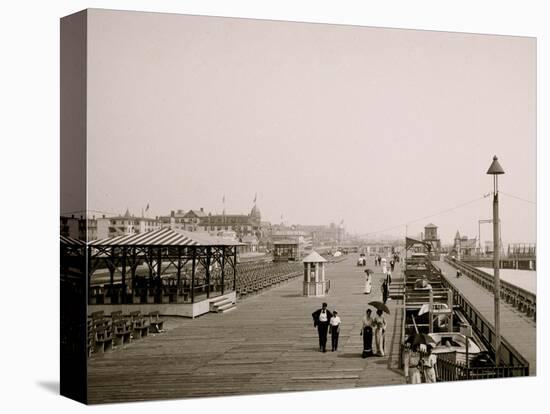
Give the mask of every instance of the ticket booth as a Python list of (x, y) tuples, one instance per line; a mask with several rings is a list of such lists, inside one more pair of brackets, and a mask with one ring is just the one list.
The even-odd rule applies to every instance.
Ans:
[(325, 263), (328, 261), (316, 252), (312, 251), (308, 256), (303, 259), (304, 267), (303, 295), (317, 297), (325, 296), (328, 292), (330, 287), (330, 281), (325, 280)]

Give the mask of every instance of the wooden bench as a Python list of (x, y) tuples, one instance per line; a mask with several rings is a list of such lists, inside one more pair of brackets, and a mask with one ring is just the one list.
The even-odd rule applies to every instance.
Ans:
[(126, 318), (122, 315), (122, 311), (116, 311), (111, 313), (113, 332), (113, 334), (116, 339), (116, 343), (122, 345), (131, 341), (131, 336), (133, 331), (131, 322)]
[(91, 319), (87, 319), (87, 356), (90, 357), (95, 347), (95, 340), (94, 335), (95, 333), (93, 328), (93, 324)]
[(91, 317), (92, 321), (96, 321), (97, 320), (105, 318), (104, 311), (95, 311), (97, 312), (92, 312)]
[(149, 313), (149, 332), (158, 333), (164, 332), (163, 331), (163, 326), (164, 320), (160, 319), (159, 311), (154, 311)]
[(147, 319), (141, 316), (141, 311), (134, 311), (130, 313), (130, 318), (132, 325), (133, 333), (135, 338), (141, 338), (147, 336), (149, 329), (149, 325)]
[(96, 327), (94, 335), (94, 351), (103, 353), (108, 350), (113, 349), (113, 339), (112, 332), (110, 328), (102, 327)]

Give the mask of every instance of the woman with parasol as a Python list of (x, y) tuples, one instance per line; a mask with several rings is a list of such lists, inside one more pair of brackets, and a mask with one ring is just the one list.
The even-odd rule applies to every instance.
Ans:
[(383, 313), (390, 313), (389, 309), (384, 303), (377, 301), (369, 302), (369, 304), (377, 309), (376, 314), (373, 319), (374, 334), (376, 347), (376, 355), (381, 356), (385, 356), (385, 332), (387, 325)]
[(418, 384), (422, 382), (422, 376), (427, 383), (436, 382), (436, 364), (437, 360), (435, 355), (431, 352), (435, 343), (432, 337), (426, 334), (418, 333), (408, 337), (405, 343), (405, 349), (403, 357), (404, 365), (404, 373), (408, 384)]

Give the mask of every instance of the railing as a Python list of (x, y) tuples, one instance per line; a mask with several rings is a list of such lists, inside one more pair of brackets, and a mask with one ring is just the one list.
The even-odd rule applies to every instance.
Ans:
[[(453, 292), (453, 303), (461, 308), (464, 315), (476, 333), (490, 351), (492, 355), (495, 355), (495, 341), (496, 337), (492, 324), (476, 310), (474, 306), (449, 282), (441, 272), (441, 277), (443, 284)], [(513, 372), (525, 372), (529, 373), (529, 363), (505, 338), (501, 337), (500, 361), (505, 367), (518, 369)]]
[[(536, 294), (516, 286), (508, 282), (501, 280), (500, 296), (506, 303), (510, 304), (536, 321)], [(450, 259), (446, 256), (445, 261), (449, 264), (480, 285), (491, 292), (494, 292), (494, 277), (491, 275), (463, 262)]]
[(523, 366), (467, 366), (463, 363), (451, 360), (451, 354), (437, 354), (437, 377), (438, 381), (454, 381), (480, 379), (498, 378), (524, 376), (528, 376), (528, 368)]

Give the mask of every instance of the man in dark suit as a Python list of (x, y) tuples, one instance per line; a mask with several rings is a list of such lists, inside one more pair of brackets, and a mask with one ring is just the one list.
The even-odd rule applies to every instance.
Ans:
[(386, 304), (388, 297), (389, 292), (389, 288), (387, 280), (384, 280), (382, 284), (382, 291), (383, 303)]
[(331, 312), (327, 308), (327, 303), (323, 303), (322, 308), (315, 311), (312, 315), (314, 322), (314, 327), (317, 327), (318, 331), (320, 352), (326, 352), (326, 346), (328, 329), (330, 320), (333, 316)]

